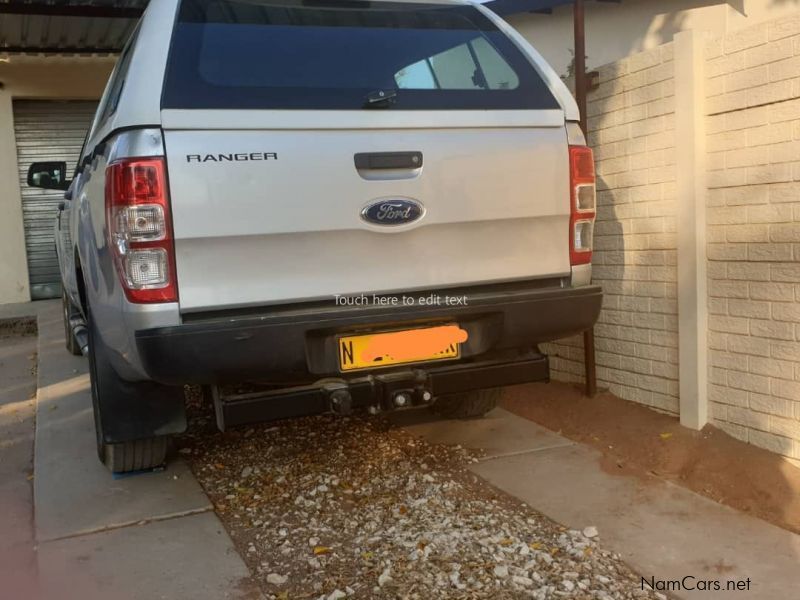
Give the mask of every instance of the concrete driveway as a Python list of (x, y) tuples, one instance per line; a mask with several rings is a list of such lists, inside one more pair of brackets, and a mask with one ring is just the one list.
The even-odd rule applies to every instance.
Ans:
[[(65, 353), (59, 303), (46, 302), (0, 311), (0, 318), (34, 311), (38, 322), (38, 338), (8, 338), (0, 345), (1, 417), (14, 405), (14, 422), (0, 419), (4, 434), (16, 442), (4, 450), (0, 468), (0, 500), (4, 509), (0, 549), (4, 550), (3, 577), (21, 592), (16, 597), (50, 599), (261, 598), (261, 593), (200, 486), (181, 458), (174, 458), (165, 471), (114, 480), (96, 459), (86, 360)], [(606, 473), (600, 466), (598, 453), (499, 408), (481, 421), (442, 421), (415, 412), (396, 415), (394, 423), (430, 443), (462, 446), (482, 450), (483, 458), (471, 467), (475, 474), (567, 527), (580, 530), (595, 526), (604, 545), (619, 555), (647, 580), (749, 580), (749, 591), (737, 591), (739, 598), (790, 598), (800, 587), (800, 537), (722, 506), (686, 490), (657, 479), (646, 480)], [(33, 444), (30, 384), (19, 374), (30, 368), (32, 352), (38, 353), (35, 436)], [(675, 598), (729, 598), (730, 592), (675, 592)], [(27, 475), (31, 444), (33, 448), (33, 512)]]
[[(31, 531), (22, 534), (19, 516), (2, 526), (3, 539), (10, 524), (16, 532), (16, 550), (24, 556), (26, 549), (32, 559), (0, 577), (4, 582), (12, 579), (24, 593), (13, 598), (38, 598), (42, 600), (111, 600), (181, 598), (217, 600), (222, 598), (251, 599), (262, 597), (249, 578), (249, 573), (213, 511), (210, 502), (182, 460), (175, 458), (163, 472), (113, 479), (96, 458), (86, 359), (69, 355), (64, 348), (59, 302), (38, 302), (27, 307), (38, 319), (38, 338), (5, 338), (27, 352), (38, 352), (35, 436), (33, 463), (33, 518), (24, 519)], [(19, 373), (20, 352), (14, 361), (3, 361), (0, 381), (8, 382), (12, 371)], [(15, 504), (18, 508), (25, 500), (17, 491)], [(4, 489), (4, 505), (12, 495)], [(4, 468), (0, 477), (8, 477)], [(19, 482), (19, 475), (9, 480)]]

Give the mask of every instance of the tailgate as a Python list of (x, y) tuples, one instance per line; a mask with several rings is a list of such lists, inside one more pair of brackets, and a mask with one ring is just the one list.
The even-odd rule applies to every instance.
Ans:
[[(187, 117), (172, 116), (182, 127), (172, 130), (165, 115), (165, 136), (171, 193), (180, 302), (183, 311), (285, 302), (373, 292), (392, 292), (569, 274), (568, 246), (569, 210), (567, 143), (563, 121), (530, 112), (527, 125), (436, 128), (365, 128), (316, 130), (264, 128), (237, 130), (202, 129), (200, 118), (196, 129), (186, 129)], [(424, 207), (424, 217), (400, 228), (375, 225), (362, 218), (362, 210), (376, 199), (413, 199)], [(356, 153), (419, 152), (424, 166), (416, 169), (356, 169)], [(206, 119), (230, 122), (236, 118), (217, 114)], [(424, 113), (413, 118), (424, 123)]]

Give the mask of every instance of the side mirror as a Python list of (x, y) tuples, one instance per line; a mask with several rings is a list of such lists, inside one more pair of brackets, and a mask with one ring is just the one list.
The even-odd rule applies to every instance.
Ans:
[(66, 162), (37, 162), (30, 165), (27, 177), (27, 182), (28, 186), (51, 190), (66, 190), (69, 186), (71, 182), (67, 179), (67, 169)]

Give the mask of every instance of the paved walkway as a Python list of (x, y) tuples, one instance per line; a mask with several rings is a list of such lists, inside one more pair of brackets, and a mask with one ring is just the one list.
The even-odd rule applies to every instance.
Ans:
[[(34, 458), (34, 534), (38, 547), (36, 563), (39, 600), (132, 600), (161, 598), (194, 600), (253, 599), (261, 597), (245, 566), (203, 492), (183, 461), (175, 458), (164, 472), (114, 479), (96, 458), (86, 359), (69, 355), (64, 346), (59, 302), (39, 302), (28, 306), (38, 313), (38, 390), (36, 402), (36, 440)], [(8, 309), (12, 314), (19, 317), (20, 309)]]
[(604, 546), (618, 553), (641, 575), (659, 580), (680, 580), (687, 576), (700, 580), (751, 580), (750, 592), (700, 591), (675, 593), (676, 597), (714, 600), (734, 597), (763, 600), (800, 598), (800, 536), (735, 511), (685, 489), (656, 478), (641, 479), (606, 472), (600, 465), (600, 455), (594, 450), (566, 439), (527, 420), (497, 408), (485, 419), (478, 421), (446, 421), (407, 417), (403, 423), (411, 432), (429, 441), (486, 450), (486, 457), (473, 467), (473, 471), (495, 486), (520, 499), (554, 520), (574, 529), (597, 527)]
[(35, 374), (36, 356), (36, 336), (0, 337), (0, 518), (4, 523), (0, 537), (0, 598), (7, 594), (9, 598), (31, 598), (35, 597), (36, 563), (32, 502), (32, 481), (35, 411), (36, 378)]

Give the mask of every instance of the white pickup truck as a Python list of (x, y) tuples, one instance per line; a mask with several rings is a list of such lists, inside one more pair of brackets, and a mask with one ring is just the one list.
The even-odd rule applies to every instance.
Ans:
[[(495, 404), (499, 386), (548, 379), (548, 363), (536, 344), (590, 329), (599, 315), (602, 290), (591, 283), (592, 236), (595, 216), (595, 177), (592, 155), (579, 128), (577, 106), (562, 81), (525, 39), (483, 5), (467, 1), (255, 0), (152, 0), (111, 75), (71, 180), (63, 163), (35, 163), (29, 171), (29, 185), (67, 190), (57, 219), (57, 247), (64, 289), (64, 321), (68, 349), (89, 355), (99, 457), (115, 472), (150, 468), (164, 463), (170, 436), (186, 428), (183, 385), (196, 383), (212, 389), (219, 426), (326, 411), (383, 410), (429, 405), (451, 416), (481, 416)], [(226, 382), (272, 383), (270, 392), (227, 399), (217, 391)]]

